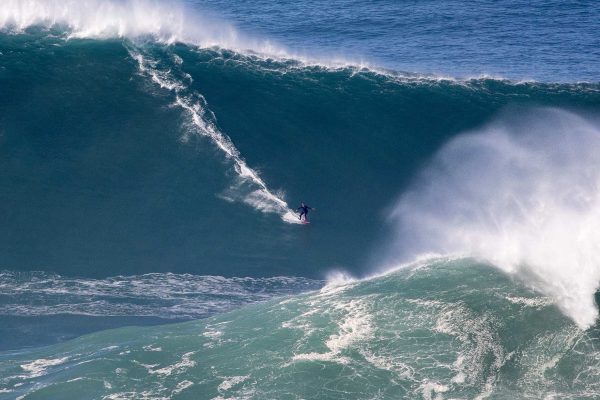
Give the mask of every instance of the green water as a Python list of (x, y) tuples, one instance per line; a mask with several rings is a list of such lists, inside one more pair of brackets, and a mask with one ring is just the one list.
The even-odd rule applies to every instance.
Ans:
[(97, 333), (47, 348), (2, 355), (1, 383), (7, 399), (25, 392), (28, 399), (131, 398), (211, 399), (216, 398), (288, 399), (441, 398), (479, 398), (506, 399), (518, 397), (535, 398), (593, 398), (598, 389), (597, 329), (582, 332), (557, 311), (550, 299), (536, 294), (491, 268), (467, 259), (454, 260), (438, 259), (417, 264), (387, 275), (363, 281), (337, 281), (318, 291), (251, 306), (204, 320), (152, 328), (125, 328)]

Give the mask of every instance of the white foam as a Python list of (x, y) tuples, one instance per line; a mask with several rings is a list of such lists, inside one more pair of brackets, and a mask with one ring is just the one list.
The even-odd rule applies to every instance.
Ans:
[(3, 0), (0, 6), (0, 29), (22, 31), (33, 26), (68, 28), (70, 37), (79, 38), (108, 38), (121, 37), (133, 39), (150, 36), (165, 43), (183, 42), (204, 47), (218, 46), (233, 49), (248, 49), (253, 48), (277, 54), (281, 51), (269, 41), (259, 41), (240, 35), (232, 25), (213, 16), (209, 18), (186, 6), (181, 1), (171, 1), (167, 3), (151, 0)]
[(143, 346), (143, 348), (145, 351), (154, 352), (161, 352), (162, 350), (162, 348), (160, 347), (155, 347), (152, 345), (146, 345), (148, 346)]
[(460, 83), (476, 79), (504, 79), (483, 75), (458, 80), (452, 77), (417, 74), (405, 74), (378, 68), (363, 59), (348, 59), (343, 57), (321, 56), (309, 55), (292, 51), (269, 39), (260, 38), (240, 33), (231, 23), (187, 5), (181, 0), (163, 2), (156, 0), (3, 0), (0, 4), (0, 31), (21, 32), (33, 26), (49, 28), (57, 27), (68, 30), (67, 38), (90, 38), (97, 39), (126, 38), (134, 40), (150, 37), (162, 43), (171, 44), (179, 42), (202, 48), (217, 48), (233, 50), (239, 53), (283, 61), (293, 60), (299, 62), (298, 67), (314, 66), (337, 70), (349, 68), (358, 73), (366, 70), (404, 82), (425, 81), (451, 81)]
[(438, 153), (430, 166), (401, 198), (390, 218), (397, 223), (398, 235), (394, 245), (396, 252), (406, 257), (426, 251), (445, 253), (466, 253), (487, 260), (555, 301), (559, 308), (582, 328), (591, 327), (598, 315), (593, 295), (600, 284), (600, 156), (600, 127), (578, 115), (557, 109), (536, 109), (518, 117), (504, 116), (494, 123), (477, 131), (454, 138)]
[(211, 339), (217, 339), (222, 336), (223, 336), (223, 332), (222, 331), (214, 330), (208, 330), (202, 333), (203, 336), (208, 338)]
[(505, 299), (515, 304), (518, 304), (534, 308), (543, 308), (548, 306), (552, 304), (552, 300), (548, 298), (543, 297), (529, 298), (514, 296), (506, 296)]
[(29, 363), (23, 364), (19, 366), (29, 374), (25, 378), (32, 378), (39, 377), (46, 374), (49, 367), (58, 365), (62, 364), (68, 360), (68, 357), (62, 357), (64, 358), (46, 359), (38, 359)]
[(135, 392), (137, 391), (132, 391), (128, 392), (121, 392), (115, 393), (102, 397), (102, 400), (137, 400), (142, 399), (163, 400), (170, 400), (170, 397), (161, 396), (151, 391)]
[(368, 303), (365, 299), (354, 299), (349, 301), (337, 301), (332, 304), (333, 311), (340, 314), (340, 318), (336, 322), (338, 326), (338, 332), (330, 335), (324, 343), (328, 350), (324, 353), (313, 352), (309, 353), (294, 354), (292, 361), (326, 361), (344, 364), (350, 363), (350, 358), (340, 354), (346, 349), (358, 342), (365, 341), (372, 337), (374, 328), (371, 314), (369, 310)]
[(190, 387), (194, 385), (194, 383), (188, 380), (184, 380), (184, 381), (179, 382), (176, 387), (173, 391), (172, 394), (177, 394)]
[(422, 395), (425, 400), (442, 400), (443, 398), (442, 394), (448, 391), (449, 389), (448, 385), (443, 385), (439, 383), (431, 381), (426, 381), (421, 384), (420, 389)]
[(362, 356), (372, 365), (379, 369), (393, 372), (402, 379), (411, 380), (415, 380), (415, 372), (413, 368), (409, 365), (400, 361), (395, 357), (387, 357), (373, 354), (373, 353), (365, 349), (358, 350)]
[[(586, 392), (591, 393), (598, 393), (598, 375), (600, 371), (598, 367), (598, 352), (590, 349), (595, 349), (595, 345), (583, 346), (586, 350), (582, 354), (580, 345), (589, 340), (587, 334), (574, 327), (565, 326), (556, 331), (540, 333), (519, 353), (519, 361), (521, 365), (527, 366), (521, 378), (521, 387), (526, 388), (523, 395), (526, 399), (536, 397), (541, 398), (539, 388), (551, 388), (555, 382), (556, 371), (561, 369), (560, 364), (561, 360), (568, 359), (570, 354), (577, 353), (587, 361), (581, 361), (587, 366), (579, 372), (575, 381), (588, 383), (580, 386), (581, 390), (576, 398), (583, 398), (587, 397), (581, 394)], [(567, 396), (549, 393), (543, 398), (566, 398)]]
[(326, 284), (320, 291), (321, 294), (328, 295), (341, 292), (346, 290), (354, 286), (354, 284), (359, 281), (347, 272), (343, 270), (336, 269), (328, 272), (326, 276)]
[(196, 352), (189, 352), (184, 354), (183, 354), (180, 361), (174, 364), (158, 369), (151, 369), (155, 366), (148, 366), (147, 368), (149, 373), (159, 375), (165, 376), (169, 376), (173, 374), (179, 374), (183, 372), (192, 367), (196, 366), (196, 361), (190, 359)]
[(149, 37), (162, 43), (171, 44), (179, 42), (202, 48), (222, 48), (267, 58), (282, 60), (297, 60), (305, 64), (336, 68), (355, 67), (359, 70), (369, 65), (363, 62), (351, 62), (341, 57), (326, 59), (291, 53), (282, 46), (268, 39), (263, 39), (240, 33), (232, 24), (217, 17), (192, 8), (179, 0), (174, 0), (167, 3), (155, 0), (3, 0), (0, 4), (0, 30), (17, 32), (21, 32), (33, 26), (48, 28), (56, 27), (67, 30), (68, 38), (91, 38), (95, 39), (126, 38), (135, 40)]
[(224, 392), (229, 390), (235, 386), (247, 380), (250, 376), (249, 375), (245, 375), (243, 376), (235, 376), (225, 377), (222, 383), (218, 386), (217, 390), (220, 392)]
[(326, 275), (326, 280), (327, 284), (332, 286), (343, 285), (350, 283), (356, 282), (356, 278), (355, 278), (350, 274), (346, 271), (339, 269), (329, 271)]

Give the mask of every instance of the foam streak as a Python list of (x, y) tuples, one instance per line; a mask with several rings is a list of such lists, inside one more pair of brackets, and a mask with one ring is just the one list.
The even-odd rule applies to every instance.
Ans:
[(177, 80), (169, 71), (165, 72), (156, 67), (156, 63), (136, 50), (129, 48), (130, 55), (138, 62), (140, 71), (151, 78), (153, 82), (175, 94), (175, 104), (187, 112), (198, 133), (203, 136), (208, 137), (227, 158), (233, 161), (235, 171), (241, 183), (249, 183), (255, 187), (251, 192), (243, 196), (242, 200), (261, 212), (278, 214), (286, 223), (300, 223), (296, 215), (289, 207), (286, 201), (281, 197), (275, 194), (270, 190), (265, 182), (255, 170), (249, 167), (229, 137), (220, 131), (212, 121), (216, 119), (213, 113), (208, 111), (209, 117), (206, 116), (207, 112), (206, 101), (202, 95), (197, 93), (187, 94), (183, 92), (187, 89), (185, 84)]

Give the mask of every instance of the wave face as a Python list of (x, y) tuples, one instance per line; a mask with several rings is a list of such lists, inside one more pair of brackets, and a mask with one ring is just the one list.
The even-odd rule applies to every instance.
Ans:
[[(598, 85), (522, 83), (486, 79), (466, 81), (439, 80), (399, 74), (381, 74), (365, 69), (312, 67), (292, 60), (276, 61), (221, 49), (204, 49), (182, 44), (170, 45), (149, 41), (71, 39), (67, 41), (58, 32), (30, 29), (26, 33), (2, 35), (2, 112), (0, 144), (2, 151), (2, 223), (0, 229), (2, 268), (13, 270), (43, 270), (61, 274), (99, 277), (164, 272), (233, 276), (320, 276), (325, 269), (340, 266), (358, 274), (368, 265), (373, 245), (381, 241), (382, 212), (443, 143), (455, 135), (487, 123), (505, 106), (518, 102), (523, 109), (542, 105), (592, 111), (600, 104)], [(314, 215), (324, 221), (319, 229), (298, 230), (290, 211), (302, 200), (318, 208)]]
[(383, 398), (593, 398), (599, 390), (597, 330), (582, 332), (552, 306), (552, 299), (538, 295), (489, 266), (466, 259), (437, 259), (410, 266), (391, 274), (369, 280), (329, 285), (317, 292), (271, 301), (200, 321), (150, 328), (126, 328), (93, 334), (64, 344), (2, 356), (0, 398), (11, 398), (27, 393), (33, 398), (51, 398), (59, 394), (63, 399), (94, 398), (242, 398), (263, 399), (284, 396), (291, 398), (342, 398), (346, 399)]

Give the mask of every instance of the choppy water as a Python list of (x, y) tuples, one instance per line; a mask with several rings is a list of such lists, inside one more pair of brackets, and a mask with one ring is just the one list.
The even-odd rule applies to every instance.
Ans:
[(437, 259), (369, 280), (331, 284), (318, 291), (263, 303), (199, 321), (149, 328), (125, 328), (97, 333), (44, 349), (2, 355), (2, 388), (5, 398), (27, 394), (27, 398), (102, 398), (106, 399), (143, 398), (291, 398), (358, 398), (495, 398), (596, 398), (598, 391), (598, 330), (580, 331), (552, 305), (552, 301), (508, 279), (494, 268), (465, 259), (455, 260)]

